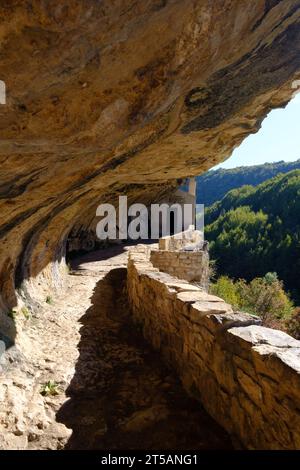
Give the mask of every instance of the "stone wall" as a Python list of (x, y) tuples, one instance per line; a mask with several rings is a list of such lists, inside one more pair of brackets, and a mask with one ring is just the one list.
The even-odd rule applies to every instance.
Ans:
[(184, 252), (186, 251), (171, 251), (151, 250), (151, 261), (154, 267), (158, 268), (159, 270), (170, 274), (181, 279), (189, 281), (197, 281), (201, 287), (207, 290), (209, 279), (209, 257), (207, 251)]
[(182, 232), (170, 236), (166, 236), (159, 239), (159, 249), (163, 251), (163, 250), (168, 251), (173, 251), (180, 250), (189, 245), (199, 245), (203, 244), (203, 232), (199, 231), (200, 230), (195, 230), (194, 226), (191, 226), (190, 228)]
[(185, 281), (181, 281), (161, 272), (150, 263), (149, 252), (141, 247), (130, 253), (128, 268), (128, 295), (135, 322), (141, 325), (145, 338), (160, 352), (167, 363), (176, 370), (188, 392), (200, 400), (203, 405), (213, 418), (227, 430), (236, 442), (249, 449), (300, 449), (300, 342), (282, 332), (259, 326), (259, 320), (247, 314), (233, 312), (232, 308), (221, 299), (206, 293)]

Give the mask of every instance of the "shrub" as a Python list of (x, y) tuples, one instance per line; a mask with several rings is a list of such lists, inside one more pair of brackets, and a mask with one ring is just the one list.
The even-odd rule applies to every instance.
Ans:
[(262, 278), (255, 278), (248, 284), (242, 280), (238, 281), (237, 286), (238, 293), (241, 300), (241, 308), (257, 315), (261, 317), (265, 325), (270, 321), (277, 319), (285, 319), (291, 316), (294, 307), (288, 296), (284, 291), (282, 282), (278, 280), (276, 273), (268, 273)]
[(292, 336), (298, 340), (300, 340), (300, 307), (296, 307), (294, 311), (292, 316), (287, 320), (286, 325), (286, 331)]
[(210, 291), (213, 294), (223, 299), (227, 302), (231, 304), (238, 309), (240, 306), (240, 300), (236, 285), (233, 280), (226, 276), (221, 276), (215, 284), (211, 284)]
[(249, 283), (242, 279), (235, 282), (226, 276), (221, 276), (216, 283), (211, 285), (211, 293), (219, 296), (234, 307), (255, 315), (261, 317), (265, 326), (278, 327), (284, 327), (279, 322), (288, 320), (292, 316), (294, 308), (293, 304), (284, 290), (282, 282), (278, 278), (276, 273), (268, 273), (262, 278), (255, 278)]

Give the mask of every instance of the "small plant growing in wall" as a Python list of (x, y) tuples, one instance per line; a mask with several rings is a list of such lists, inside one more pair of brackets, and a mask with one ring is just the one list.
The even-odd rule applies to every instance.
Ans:
[(14, 308), (10, 310), (7, 314), (12, 320), (15, 320), (17, 315), (17, 310)]
[(51, 296), (49, 294), (46, 298), (46, 303), (50, 305), (54, 304), (53, 303), (53, 300)]
[(49, 380), (42, 385), (41, 390), (40, 392), (42, 396), (54, 396), (59, 394), (59, 388), (58, 384), (54, 381)]
[(65, 266), (65, 268), (68, 275), (72, 270), (70, 262), (69, 264), (68, 262)]
[(31, 318), (31, 313), (29, 309), (25, 306), (23, 307), (22, 307), (21, 311), (25, 318), (27, 320)]

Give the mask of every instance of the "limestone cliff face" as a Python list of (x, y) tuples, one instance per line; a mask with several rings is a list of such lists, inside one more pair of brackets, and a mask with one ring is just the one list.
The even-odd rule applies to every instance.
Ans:
[(257, 131), (264, 116), (273, 108), (286, 104), (293, 92), (292, 82), (300, 77), (300, 0), (254, 0), (250, 2), (239, 0), (71, 0), (64, 2), (57, 0), (2, 0), (0, 6), (0, 79), (6, 82), (8, 104), (0, 106), (0, 205), (0, 309), (4, 314), (16, 304), (16, 287), (26, 298), (38, 296), (38, 289), (49, 289), (59, 286), (63, 265), (65, 239), (74, 225), (86, 226), (99, 202), (111, 200), (124, 190), (132, 200), (144, 197), (148, 200), (180, 177), (197, 175), (225, 158), (250, 133)]

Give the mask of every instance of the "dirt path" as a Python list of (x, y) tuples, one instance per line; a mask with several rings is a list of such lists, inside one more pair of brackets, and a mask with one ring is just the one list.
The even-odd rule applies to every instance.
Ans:
[[(10, 368), (2, 378), (0, 389), (0, 448), (57, 449), (156, 449), (160, 448), (177, 449), (215, 449), (232, 447), (227, 434), (214, 423), (197, 402), (187, 397), (176, 377), (162, 365), (159, 355), (146, 344), (138, 330), (132, 325), (125, 295), (127, 252), (117, 248), (86, 255), (72, 263), (74, 270), (69, 277), (69, 286), (66, 292), (51, 305), (47, 305), (31, 320), (27, 330), (28, 344), (26, 358), (20, 358), (19, 367)], [(50, 379), (58, 384), (58, 395), (43, 397), (40, 392), (42, 385)]]

